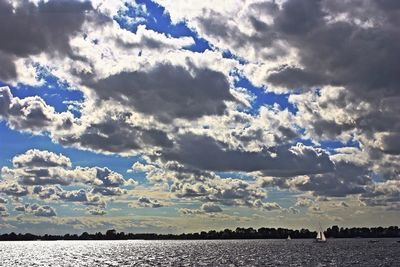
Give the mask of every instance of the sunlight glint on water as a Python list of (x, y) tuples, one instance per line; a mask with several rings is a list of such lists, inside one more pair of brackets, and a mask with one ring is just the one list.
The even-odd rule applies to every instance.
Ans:
[(325, 244), (317, 244), (310, 240), (217, 240), (195, 241), (63, 241), (0, 242), (0, 266), (142, 266), (396, 266), (400, 261), (400, 244), (394, 239), (381, 239), (376, 243), (369, 243), (367, 239), (331, 239)]

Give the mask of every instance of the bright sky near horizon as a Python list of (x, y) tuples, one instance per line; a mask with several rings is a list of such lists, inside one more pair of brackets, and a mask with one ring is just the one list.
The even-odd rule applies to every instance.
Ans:
[(114, 228), (119, 231), (172, 233), (242, 227), (282, 227), (315, 229), (319, 221), (323, 225), (359, 226), (400, 225), (400, 215), (400, 0), (201, 0), (83, 0), (0, 0), (0, 158), (0, 232), (65, 233), (94, 232)]

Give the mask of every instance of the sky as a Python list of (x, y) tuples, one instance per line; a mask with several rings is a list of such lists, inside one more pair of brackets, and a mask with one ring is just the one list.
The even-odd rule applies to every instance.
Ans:
[(400, 224), (400, 49), (400, 2), (396, 0), (202, 0), (72, 0), (0, 0), (0, 233), (11, 232), (49, 234), (96, 232), (111, 229), (128, 232), (178, 233), (241, 227), (276, 227), (316, 229), (319, 223), (324, 226), (387, 226)]

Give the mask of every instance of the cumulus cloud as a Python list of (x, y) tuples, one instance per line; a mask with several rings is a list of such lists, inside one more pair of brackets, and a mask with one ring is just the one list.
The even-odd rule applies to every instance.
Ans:
[(153, 199), (155, 200), (143, 196), (138, 198), (136, 205), (134, 205), (132, 206), (139, 207), (143, 207), (158, 208), (163, 207), (163, 204), (158, 201), (159, 200)]
[(123, 72), (98, 81), (87, 81), (86, 85), (94, 89), (99, 98), (103, 100), (112, 99), (122, 104), (133, 107), (139, 112), (153, 116), (163, 121), (168, 121), (178, 118), (192, 119), (206, 115), (222, 115), (226, 107), (224, 101), (235, 101), (229, 90), (230, 86), (224, 74), (208, 69), (200, 69), (194, 66), (188, 70), (181, 66), (175, 66), (168, 64), (160, 64), (147, 71)]
[(207, 213), (209, 213), (222, 212), (222, 211), (221, 207), (213, 203), (204, 203), (203, 205), (202, 203), (201, 210)]
[[(93, 167), (82, 167), (78, 166), (72, 169), (72, 164), (70, 159), (64, 155), (54, 153), (49, 151), (33, 149), (16, 156), (12, 159), (14, 168), (2, 167), (1, 174), (3, 179), (0, 183), (0, 194), (16, 197), (26, 197), (32, 200), (39, 200), (49, 202), (68, 202), (88, 206), (90, 210), (104, 210), (109, 197), (120, 196), (127, 193), (125, 186), (130, 187), (135, 186), (136, 182), (132, 179), (126, 180), (122, 175), (107, 168)], [(50, 217), (56, 215), (54, 209), (48, 206), (41, 206), (36, 203), (30, 205), (18, 206), (16, 210), (21, 211), (38, 216), (45, 216)]]
[(84, 115), (81, 119), (80, 123), (76, 125), (77, 127), (76, 131), (72, 131), (64, 133), (54, 133), (53, 138), (64, 146), (72, 146), (84, 149), (89, 149), (97, 152), (110, 153), (116, 153), (124, 155), (129, 155), (136, 154), (143, 151), (154, 150), (160, 147), (169, 147), (172, 143), (165, 131), (157, 129), (145, 127), (139, 123), (133, 121), (135, 118), (131, 112), (119, 112), (115, 110), (113, 105), (111, 105), (114, 111), (102, 110), (99, 119), (92, 115)]
[(88, 208), (87, 211), (88, 214), (96, 216), (102, 216), (107, 214), (106, 210), (105, 210), (101, 208), (91, 207), (92, 208)]
[(14, 157), (12, 161), (14, 167), (18, 168), (27, 167), (31, 168), (34, 167), (54, 167), (58, 166), (63, 167), (71, 167), (71, 163), (70, 159), (61, 154), (57, 154), (47, 151), (43, 151), (35, 149), (31, 149), (20, 155)]
[(107, 168), (93, 167), (82, 167), (78, 166), (74, 168), (71, 167), (71, 162), (69, 158), (61, 154), (56, 154), (52, 152), (38, 150), (29, 150), (22, 154), (16, 155), (13, 159), (14, 168), (3, 167), (1, 173), (8, 181), (13, 180), (17, 180), (19, 184), (26, 186), (41, 185), (60, 185), (64, 186), (73, 184), (90, 185), (101, 191), (101, 188), (115, 188), (127, 185), (132, 185), (132, 182), (124, 179), (122, 175)]
[(254, 206), (263, 210), (269, 211), (276, 210), (280, 210), (281, 208), (281, 206), (275, 202), (263, 202), (259, 199), (258, 199), (254, 202)]
[(9, 216), (7, 207), (5, 206), (0, 204), (0, 217), (5, 217)]
[(26, 203), (28, 204), (18, 206), (14, 209), (17, 211), (24, 212), (28, 214), (31, 214), (35, 216), (42, 217), (52, 217), (57, 216), (56, 211), (52, 207), (47, 205), (43, 205), (43, 206), (36, 203), (32, 204)]
[(28, 189), (24, 186), (22, 186), (19, 184), (15, 182), (9, 181), (1, 181), (0, 184), (0, 192), (7, 195), (17, 197), (21, 197), (26, 195), (29, 193)]
[(212, 215), (214, 214), (223, 212), (222, 208), (214, 203), (203, 203), (199, 209), (193, 209), (183, 208), (179, 209), (179, 212), (184, 215), (192, 215), (207, 214)]
[(0, 119), (5, 120), (11, 128), (21, 131), (25, 131), (38, 134), (40, 133), (67, 130), (71, 127), (74, 119), (72, 114), (68, 112), (57, 113), (53, 107), (46, 104), (44, 100), (38, 96), (28, 97), (21, 99), (12, 95), (10, 89), (7, 87), (0, 87)]

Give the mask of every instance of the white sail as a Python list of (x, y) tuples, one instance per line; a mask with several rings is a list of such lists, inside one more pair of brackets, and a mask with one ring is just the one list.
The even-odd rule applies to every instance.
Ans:
[(288, 234), (287, 240), (291, 240), (291, 236), (289, 235)]
[(321, 225), (319, 223), (319, 231), (317, 233), (316, 241), (319, 242), (326, 242), (326, 238), (322, 229)]
[(321, 233), (322, 232), (318, 231), (316, 239), (321, 239)]
[(326, 241), (326, 238), (323, 232), (321, 232), (321, 239), (322, 241)]

